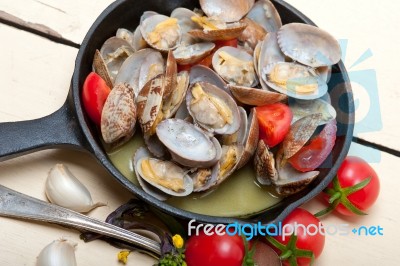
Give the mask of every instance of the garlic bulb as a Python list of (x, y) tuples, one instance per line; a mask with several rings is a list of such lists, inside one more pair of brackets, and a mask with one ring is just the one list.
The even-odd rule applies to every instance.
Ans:
[(87, 188), (73, 175), (67, 167), (62, 164), (57, 164), (49, 171), (48, 177), (46, 181), (45, 188), (46, 195), (50, 202), (69, 209), (79, 212), (87, 212), (99, 206), (107, 205), (99, 202), (94, 204), (91, 195)]
[(56, 240), (51, 243), (44, 248), (40, 253), (37, 259), (37, 266), (76, 266), (77, 264), (75, 256), (74, 245), (68, 242), (67, 240), (62, 239), (60, 240)]

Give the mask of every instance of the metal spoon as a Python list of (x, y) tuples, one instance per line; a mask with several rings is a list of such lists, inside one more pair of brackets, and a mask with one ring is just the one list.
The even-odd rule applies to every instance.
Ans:
[(160, 244), (155, 241), (148, 238), (132, 232), (87, 216), (71, 210), (52, 204), (42, 201), (0, 185), (0, 216), (27, 219), (58, 224), (76, 228), (101, 234), (128, 242), (145, 249), (158, 255), (161, 253)]

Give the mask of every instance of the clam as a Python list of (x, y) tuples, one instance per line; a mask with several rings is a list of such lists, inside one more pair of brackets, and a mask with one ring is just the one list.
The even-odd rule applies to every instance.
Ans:
[(203, 43), (198, 43), (186, 46), (181, 46), (179, 47), (173, 52), (176, 60), (178, 64), (183, 65), (192, 64), (198, 62), (202, 59), (209, 55), (213, 50), (215, 48), (215, 44), (211, 42), (201, 42)]
[(256, 150), (257, 146), (257, 142), (259, 138), (259, 126), (255, 110), (256, 109), (252, 108), (249, 115), (247, 119), (246, 133), (245, 135), (243, 144), (244, 148), (243, 152), (237, 166), (237, 169), (239, 169), (245, 165), (251, 158), (254, 154)]
[(133, 164), (136, 177), (139, 183), (139, 184), (145, 192), (158, 199), (159, 200), (164, 201), (168, 199), (169, 195), (154, 186), (143, 180), (143, 179), (139, 174), (136, 167), (134, 166), (138, 165), (138, 163), (139, 159), (146, 158), (150, 158), (151, 156), (150, 152), (145, 148), (141, 147), (136, 150), (133, 160)]
[(262, 27), (269, 33), (278, 31), (279, 29), (282, 25), (281, 19), (279, 14), (272, 2), (268, 0), (259, 0), (261, 1), (257, 1), (247, 15), (247, 17), (251, 19), (261, 26)]
[(132, 48), (136, 51), (135, 47), (134, 46), (134, 36), (133, 32), (130, 31), (124, 28), (119, 28), (116, 33), (116, 37), (124, 40), (131, 45)]
[(100, 50), (101, 55), (105, 62), (110, 76), (112, 81), (114, 81), (122, 64), (130, 55), (134, 53), (134, 51), (130, 44), (126, 41), (120, 38), (115, 37), (111, 37), (105, 41)]
[(121, 67), (119, 72), (116, 78), (115, 83), (129, 83), (134, 90), (136, 96), (137, 96), (145, 84), (150, 80), (156, 76), (160, 74), (164, 73), (164, 60), (161, 53), (151, 48), (148, 48), (137, 51), (128, 58), (125, 61)]
[(93, 68), (96, 73), (104, 80), (109, 88), (113, 88), (113, 83), (109, 74), (107, 66), (104, 60), (101, 55), (100, 51), (97, 49), (96, 49), (93, 61)]
[(197, 124), (209, 132), (217, 134), (233, 134), (239, 129), (240, 123), (240, 116), (238, 107), (232, 97), (224, 91), (209, 83), (203, 82), (199, 82), (193, 84), (189, 89), (186, 98), (186, 102), (189, 113)]
[(146, 84), (140, 92), (137, 98), (137, 110), (138, 120), (140, 124), (143, 133), (149, 135), (154, 135), (157, 124), (163, 119), (162, 106), (162, 101), (164, 90), (164, 75), (162, 74), (157, 76), (148, 82)]
[(245, 18), (241, 21), (246, 24), (247, 24), (247, 26), (243, 32), (238, 36), (238, 40), (243, 43), (246, 45), (244, 46), (250, 47), (253, 51), (254, 49), (258, 43), (264, 39), (267, 33), (264, 28), (260, 26), (260, 25), (249, 18)]
[(321, 76), (323, 80), (327, 83), (329, 82), (332, 74), (332, 66), (322, 66), (317, 68), (316, 67), (316, 72), (317, 72), (319, 76)]
[(322, 113), (317, 113), (315, 114), (311, 114), (300, 119), (291, 125), (291, 127), (288, 133), (285, 137), (282, 143), (283, 153), (283, 160), (287, 159), (291, 157), (299, 151), (307, 142), (311, 137), (318, 126), (322, 118)]
[(165, 99), (169, 97), (172, 92), (176, 87), (177, 83), (177, 63), (174, 56), (173, 52), (170, 50), (168, 53), (165, 72), (165, 77), (164, 90), (163, 99)]
[(219, 171), (216, 184), (214, 185), (218, 185), (220, 184), (224, 181), (236, 170), (241, 157), (243, 153), (243, 145), (237, 144), (232, 144), (230, 145), (223, 145), (222, 148), (222, 153), (221, 158), (219, 162)]
[(211, 138), (203, 131), (192, 124), (179, 119), (166, 119), (158, 124), (156, 128), (156, 132), (159, 139), (167, 148), (170, 152), (173, 159), (175, 161), (182, 165), (198, 168), (206, 168), (211, 166), (218, 162), (221, 157), (221, 146), (215, 138)]
[(159, 159), (148, 157), (139, 158), (134, 166), (137, 172), (138, 176), (146, 182), (156, 188), (169, 195), (178, 196), (187, 196), (193, 192), (193, 181), (183, 168), (170, 161), (164, 161)]
[(222, 135), (221, 139), (221, 143), (224, 145), (229, 145), (238, 143), (243, 145), (245, 143), (246, 139), (245, 140), (248, 127), (248, 122), (246, 110), (243, 107), (239, 106), (238, 109), (239, 109), (240, 119), (240, 126), (238, 130), (235, 133), (227, 135)]
[(314, 70), (302, 65), (294, 63), (280, 62), (281, 63), (272, 64), (267, 66), (261, 70), (262, 78), (267, 85), (273, 89), (294, 98), (309, 100), (318, 98), (326, 94), (328, 87), (327, 85), (320, 76), (316, 74)]
[(104, 105), (101, 117), (101, 131), (103, 139), (108, 144), (117, 142), (120, 144), (124, 143), (132, 137), (135, 131), (136, 117), (136, 110), (134, 93), (132, 88), (127, 84), (117, 84), (110, 93)]
[(198, 168), (194, 173), (190, 174), (191, 178), (193, 179), (194, 187), (194, 192), (201, 192), (207, 190), (212, 187), (216, 183), (219, 171), (219, 165), (217, 162), (215, 165), (209, 168)]
[(285, 164), (282, 168), (278, 169), (278, 173), (279, 179), (274, 183), (276, 192), (282, 196), (286, 196), (297, 193), (305, 188), (319, 175), (319, 171), (311, 171), (303, 173), (296, 170), (289, 164)]
[(228, 87), (232, 93), (235, 99), (241, 103), (254, 106), (261, 106), (278, 102), (286, 100), (288, 97), (284, 94), (260, 89), (241, 86), (236, 86), (228, 84)]
[[(164, 118), (170, 118), (175, 115), (182, 104), (182, 102), (184, 107), (187, 111), (186, 107), (186, 103), (184, 101), (188, 87), (189, 83), (189, 74), (187, 71), (183, 71), (177, 74), (177, 84), (175, 88), (167, 99), (164, 100), (162, 108), (162, 111), (164, 115)], [(186, 116), (181, 119), (183, 119), (190, 115), (186, 111), (187, 115)]]
[(200, 4), (201, 8), (208, 17), (217, 17), (225, 22), (233, 22), (238, 21), (247, 14), (254, 4), (254, 0), (200, 0)]
[(181, 32), (180, 27), (176, 18), (172, 18), (162, 15), (158, 14), (149, 17), (143, 20), (140, 25), (140, 30), (143, 37), (148, 44), (152, 47), (158, 50), (165, 52), (169, 50), (174, 49), (180, 44), (181, 38)]
[(187, 33), (191, 30), (196, 29), (200, 29), (201, 27), (191, 19), (193, 17), (198, 15), (192, 11), (188, 9), (180, 7), (173, 10), (171, 14), (172, 19), (173, 18), (177, 18), (178, 20), (179, 25), (181, 29), (182, 37), (181, 42), (181, 46), (186, 46), (194, 44), (197, 42), (197, 38), (194, 37)]
[(319, 125), (325, 124), (330, 121), (336, 118), (336, 112), (334, 108), (327, 102), (321, 99), (316, 99), (314, 100), (299, 100), (289, 101), (289, 106), (292, 112), (293, 116), (292, 123), (294, 123), (300, 119), (308, 115), (312, 114), (321, 113), (322, 115)]
[(254, 166), (256, 174), (256, 178), (258, 182), (262, 185), (270, 185), (274, 182), (278, 180), (278, 173), (276, 169), (275, 163), (275, 159), (273, 154), (263, 140), (259, 140), (254, 158)]
[(244, 22), (225, 23), (213, 17), (214, 18), (196, 16), (191, 19), (195, 21), (204, 29), (194, 29), (187, 32), (192, 36), (203, 40), (210, 41), (227, 40), (231, 40), (237, 38), (244, 31), (247, 26)]
[(325, 31), (315, 26), (299, 23), (292, 23), (282, 26), (278, 33), (278, 43), (283, 53), (295, 61), (314, 68), (324, 66), (329, 66), (338, 63), (341, 57), (340, 45), (334, 37)]
[(137, 51), (138, 51), (147, 47), (148, 47), (147, 43), (142, 36), (141, 32), (140, 31), (140, 24), (139, 27), (138, 25), (133, 33), (133, 36), (132, 45), (136, 52)]
[(158, 158), (162, 158), (167, 157), (168, 152), (166, 148), (158, 138), (156, 134), (151, 135), (147, 134), (144, 134), (143, 138), (147, 148), (150, 152), (153, 155)]
[(215, 52), (212, 59), (212, 63), (213, 67), (218, 74), (226, 81), (230, 84), (242, 86), (253, 87), (258, 83), (257, 75), (256, 75), (253, 63), (253, 57), (246, 52), (240, 49), (232, 47), (226, 46), (222, 47)]
[(214, 71), (209, 68), (202, 65), (196, 65), (191, 68), (190, 73), (190, 84), (193, 84), (199, 82), (206, 82), (214, 85), (231, 95), (231, 93), (229, 89), (227, 89), (225, 81)]

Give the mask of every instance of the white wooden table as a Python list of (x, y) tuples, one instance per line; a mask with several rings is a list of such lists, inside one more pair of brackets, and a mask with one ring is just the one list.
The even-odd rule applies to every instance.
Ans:
[[(383, 228), (384, 236), (328, 236), (323, 253), (315, 265), (400, 265), (400, 258), (394, 255), (398, 248), (396, 238), (400, 237), (399, 231), (396, 227), (400, 221), (398, 190), (400, 186), (400, 159), (392, 154), (398, 155), (400, 150), (400, 128), (398, 115), (400, 97), (398, 37), (400, 21), (397, 14), (400, 6), (396, 1), (364, 1), (360, 0), (346, 1), (290, 0), (289, 2), (308, 16), (318, 25), (330, 32), (337, 38), (349, 40), (344, 61), (350, 72), (371, 69), (376, 73), (383, 128), (370, 133), (376, 124), (356, 123), (356, 130), (360, 132), (358, 142), (382, 148), (390, 153), (353, 143), (351, 153), (374, 161), (372, 165), (380, 176), (381, 184), (381, 194), (376, 204), (370, 209), (368, 217), (345, 218), (332, 215), (323, 219), (324, 224), (349, 223), (353, 227), (379, 225)], [(0, 22), (1, 47), (0, 52), (0, 122), (17, 121), (38, 118), (52, 113), (62, 105), (67, 94), (77, 52), (77, 48), (93, 21), (112, 1), (108, 0), (86, 1), (71, 0), (67, 1), (51, 0), (1, 0), (0, 5), (1, 19), (7, 20), (19, 18), (25, 27), (49, 33), (61, 40), (61, 44)], [(90, 216), (104, 220), (107, 214), (132, 197), (94, 159), (84, 153), (55, 149), (35, 153), (0, 163), (0, 184), (44, 200), (44, 182), (48, 171), (56, 162), (68, 165), (91, 191), (95, 200), (107, 201), (108, 205), (90, 212)], [(76, 253), (78, 265), (119, 265), (116, 259), (117, 249), (101, 241), (86, 244), (79, 240), (77, 232), (59, 226), (0, 218), (0, 265), (34, 265), (38, 254), (43, 247), (55, 239), (66, 238), (78, 243)], [(354, 82), (355, 96), (360, 106), (355, 117), (361, 121), (369, 109), (369, 96)], [(131, 254), (127, 265), (151, 265), (154, 261), (145, 255)], [(316, 199), (303, 206), (314, 212), (323, 206)], [(372, 52), (372, 56), (359, 64), (352, 66), (368, 48)]]

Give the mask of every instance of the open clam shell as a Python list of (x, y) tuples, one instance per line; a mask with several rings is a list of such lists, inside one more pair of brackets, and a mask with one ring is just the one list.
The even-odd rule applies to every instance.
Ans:
[(287, 95), (281, 93), (264, 90), (255, 88), (251, 88), (242, 86), (236, 86), (228, 84), (227, 86), (230, 90), (236, 100), (244, 104), (255, 106), (261, 106), (271, 104), (282, 101), (286, 100), (288, 98)]
[(173, 52), (176, 60), (178, 64), (183, 65), (192, 64), (197, 62), (209, 55), (215, 47), (215, 44), (211, 42), (201, 42), (203, 43), (198, 43), (186, 46), (181, 46), (179, 47)]
[(247, 120), (246, 134), (245, 136), (243, 146), (244, 144), (244, 149), (241, 157), (239, 162), (238, 163), (237, 169), (239, 169), (245, 165), (251, 158), (254, 154), (256, 150), (257, 146), (257, 143), (259, 139), (259, 127), (258, 120), (256, 116), (256, 113), (254, 108), (252, 108), (248, 117)]
[(133, 33), (133, 36), (132, 45), (136, 52), (147, 47), (149, 46), (142, 36), (141, 32), (140, 31), (140, 24), (139, 27), (138, 25)]
[(165, 76), (164, 93), (163, 97), (164, 99), (168, 98), (173, 91), (176, 87), (177, 83), (177, 64), (176, 60), (172, 51), (170, 50), (168, 53), (166, 65)]
[(158, 158), (165, 158), (168, 153), (168, 151), (161, 141), (158, 138), (156, 134), (151, 135), (145, 134), (143, 137), (145, 143), (147, 148), (150, 152), (153, 155)]
[(217, 140), (206, 135), (202, 130), (187, 122), (179, 119), (166, 119), (158, 124), (156, 131), (157, 135), (160, 140), (167, 148), (170, 152), (173, 160), (183, 165), (190, 167), (195, 167), (206, 168), (211, 166), (218, 162), (221, 157), (221, 147)]
[(238, 40), (243, 43), (244, 43), (244, 45), (249, 47), (252, 49), (254, 49), (258, 43), (264, 39), (267, 33), (264, 28), (257, 23), (252, 20), (253, 19), (247, 18), (240, 20), (244, 23), (248, 25), (247, 26), (243, 32), (238, 36)]
[(300, 64), (283, 62), (281, 62), (274, 64), (270, 64), (261, 70), (261, 74), (262, 78), (267, 85), (273, 89), (294, 98), (308, 100), (319, 98), (327, 93), (328, 87), (324, 80), (320, 76), (316, 74), (314, 70)]
[(134, 90), (136, 97), (146, 83), (153, 78), (158, 75), (164, 73), (164, 60), (161, 53), (151, 48), (146, 48), (136, 52), (126, 59), (122, 65), (118, 74), (115, 81), (116, 84), (121, 83), (128, 83)]
[(181, 42), (181, 46), (186, 46), (194, 44), (197, 42), (197, 38), (194, 37), (187, 33), (191, 30), (196, 29), (201, 29), (201, 27), (191, 19), (194, 16), (198, 16), (197, 14), (190, 10), (185, 8), (180, 7), (173, 10), (170, 16), (173, 18), (177, 18), (181, 29), (182, 37)]
[(209, 68), (202, 65), (196, 65), (191, 68), (190, 73), (190, 83), (191, 85), (198, 82), (206, 82), (214, 85), (218, 87), (226, 92), (231, 95), (231, 93), (229, 89), (227, 89), (226, 85), (227, 85), (225, 81), (214, 71)]
[(216, 183), (219, 171), (219, 165), (217, 162), (215, 165), (209, 168), (199, 168), (193, 173), (189, 175), (193, 178), (194, 187), (194, 192), (201, 192), (210, 189)]
[(136, 51), (135, 47), (134, 46), (134, 36), (133, 32), (132, 32), (127, 29), (123, 28), (119, 28), (116, 33), (116, 37), (124, 40), (131, 45), (134, 50)]
[(143, 20), (140, 25), (140, 30), (143, 37), (148, 44), (152, 47), (158, 50), (165, 52), (169, 50), (174, 49), (180, 45), (181, 37), (181, 31), (180, 27), (176, 18), (172, 18), (162, 15), (158, 14), (149, 17)]
[(186, 96), (186, 103), (188, 111), (196, 123), (209, 132), (217, 134), (233, 134), (239, 129), (240, 123), (240, 116), (237, 104), (229, 94), (217, 87), (209, 83), (203, 82), (199, 82), (192, 85), (189, 89)]
[(327, 102), (321, 99), (317, 99), (313, 100), (294, 100), (289, 101), (289, 106), (292, 112), (293, 116), (292, 123), (294, 123), (300, 119), (308, 115), (312, 114), (321, 113), (322, 115), (320, 122), (318, 125), (322, 125), (336, 118), (336, 110)]
[(120, 38), (115, 37), (111, 37), (105, 41), (100, 50), (101, 55), (105, 62), (107, 66), (108, 71), (112, 81), (114, 81), (123, 63), (130, 55), (134, 53), (134, 50), (128, 42)]
[[(165, 193), (169, 195), (182, 197), (191, 194), (193, 191), (193, 181), (187, 173), (179, 166), (169, 161), (163, 161), (155, 158), (147, 157), (143, 157), (138, 159), (136, 165), (135, 163), (135, 168), (138, 174), (144, 181)], [(151, 169), (149, 172), (154, 173), (154, 176), (145, 171), (142, 164), (149, 162), (148, 164)], [(172, 185), (179, 180), (183, 183), (183, 187), (178, 190)]]
[(253, 60), (253, 56), (249, 54), (245, 51), (234, 47), (226, 46), (218, 49), (214, 54), (212, 60), (212, 64), (214, 69), (224, 80), (230, 84), (241, 86), (254, 87), (258, 82), (257, 76), (254, 67)]
[(254, 4), (255, 0), (200, 0), (200, 4), (201, 8), (208, 17), (217, 17), (222, 20), (226, 22), (233, 22), (238, 21), (247, 14)]
[(329, 66), (338, 63), (341, 57), (341, 51), (340, 46), (336, 39), (327, 32), (315, 26), (299, 23), (290, 23), (281, 27), (281, 28), (278, 32), (278, 43), (283, 53), (295, 61), (311, 67)]
[(159, 200), (164, 201), (166, 200), (171, 196), (159, 189), (153, 186), (144, 180), (143, 179), (139, 174), (136, 167), (134, 166), (138, 165), (138, 161), (143, 158), (147, 158), (152, 157), (152, 156), (149, 151), (145, 148), (141, 147), (137, 149), (133, 158), (133, 163), (135, 174), (140, 186), (141, 186), (144, 191), (151, 195)]
[[(183, 71), (177, 74), (177, 83), (176, 87), (172, 92), (168, 98), (164, 100), (163, 106), (162, 109), (164, 116), (164, 118), (170, 118), (174, 116), (175, 115), (182, 104), (183, 103), (185, 109), (186, 109), (186, 105), (184, 101), (188, 87), (189, 83), (189, 74), (187, 71)], [(190, 113), (186, 112), (187, 115), (181, 119), (183, 119), (190, 115), (188, 114)]]
[(248, 25), (242, 22), (236, 22), (234, 23), (228, 24), (227, 23), (226, 28), (211, 30), (207, 30), (195, 29), (191, 30), (188, 32), (191, 36), (207, 41), (229, 40), (235, 39), (236, 38), (241, 35), (247, 26)]
[(286, 163), (282, 168), (278, 168), (278, 173), (279, 179), (274, 182), (276, 192), (282, 196), (286, 196), (297, 193), (305, 188), (319, 175), (319, 171), (314, 171), (306, 172), (302, 173), (293, 168), (290, 164)]
[(282, 22), (279, 14), (272, 2), (268, 0), (258, 0), (253, 6), (249, 12), (248, 11), (247, 17), (251, 19), (261, 26), (269, 33), (278, 31), (282, 25)]

